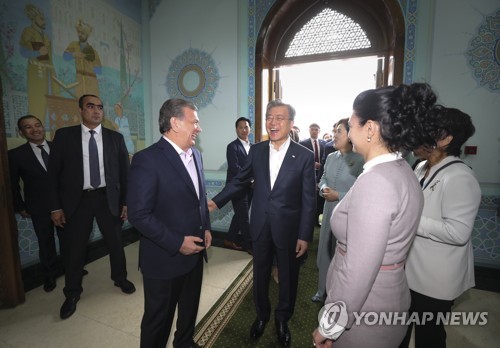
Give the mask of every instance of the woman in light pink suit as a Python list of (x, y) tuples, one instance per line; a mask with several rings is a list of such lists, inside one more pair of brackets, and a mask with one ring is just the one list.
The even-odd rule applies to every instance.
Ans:
[[(405, 335), (406, 327), (400, 319), (394, 324), (380, 319), (380, 313), (406, 315), (410, 305), (410, 293), (404, 271), (405, 260), (415, 236), (423, 206), (423, 195), (419, 184), (410, 166), (399, 154), (400, 150), (411, 150), (423, 144), (425, 136), (421, 132), (427, 113), (435, 104), (437, 98), (427, 84), (411, 84), (365, 91), (356, 97), (353, 106), (353, 113), (349, 121), (349, 136), (355, 151), (362, 155), (365, 161), (362, 173), (349, 191), (335, 209), (331, 217), (331, 229), (337, 241), (337, 250), (328, 270), (327, 281), (327, 297), (324, 308), (319, 317), (319, 327), (313, 334), (314, 345), (320, 347), (397, 347)], [(368, 313), (366, 317), (360, 318), (363, 313)]]

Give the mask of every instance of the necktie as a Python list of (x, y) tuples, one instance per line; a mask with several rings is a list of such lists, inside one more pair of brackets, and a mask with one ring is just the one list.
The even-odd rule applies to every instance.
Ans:
[(91, 134), (89, 141), (89, 160), (90, 178), (90, 182), (91, 186), (95, 188), (99, 187), (101, 180), (100, 176), (99, 163), (98, 150), (96, 141), (94, 137), (95, 131), (90, 129), (89, 133)]
[(317, 141), (315, 138), (314, 143), (314, 160), (315, 162), (319, 162), (319, 151)]
[(37, 146), (41, 151), (41, 153), (42, 159), (45, 165), (45, 169), (48, 170), (48, 166), (49, 156), (45, 149), (44, 150), (44, 145), (37, 145)]

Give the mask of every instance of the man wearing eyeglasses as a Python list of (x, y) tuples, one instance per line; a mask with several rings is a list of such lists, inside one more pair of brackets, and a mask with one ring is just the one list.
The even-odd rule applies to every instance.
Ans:
[(255, 339), (259, 338), (264, 332), (266, 324), (270, 320), (271, 306), (269, 299), (269, 282), (274, 257), (277, 261), (279, 284), (279, 300), (274, 312), (275, 323), (278, 341), (281, 346), (287, 347), (291, 346), (291, 335), (287, 323), (293, 315), (297, 292), (299, 268), (313, 235), (316, 200), (316, 185), (313, 152), (291, 140), (289, 134), (294, 124), (295, 111), (293, 107), (277, 99), (267, 104), (266, 119), (266, 128), (270, 140), (255, 144), (250, 148), (249, 157), (240, 171), (208, 205), (211, 211), (226, 204), (230, 199), (246, 189), (254, 178), (254, 190), (250, 218), (250, 231), (253, 247), (253, 293), (257, 316), (250, 330), (250, 336)]
[(95, 218), (109, 253), (112, 279), (117, 287), (127, 294), (135, 292), (135, 285), (127, 280), (126, 262), (121, 235), (123, 221), (127, 219), (126, 193), (129, 164), (128, 153), (123, 137), (120, 133), (102, 127), (104, 115), (102, 101), (98, 96), (86, 94), (79, 98), (79, 108), (82, 124), (56, 130), (49, 160), (49, 179), (51, 191), (51, 217), (55, 225), (65, 228), (65, 255), (64, 259), (65, 275), (65, 286), (63, 290), (66, 299), (60, 310), (60, 319), (68, 319), (76, 310), (76, 306), (82, 292), (82, 272), (85, 261), (87, 244), (93, 228), (93, 222)]

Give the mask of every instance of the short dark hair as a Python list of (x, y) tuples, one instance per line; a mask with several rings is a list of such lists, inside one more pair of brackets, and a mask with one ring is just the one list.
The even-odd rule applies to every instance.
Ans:
[(344, 127), (347, 133), (348, 133), (350, 128), (349, 125), (349, 118), (344, 118), (342, 119), (341, 119), (334, 124), (335, 128), (339, 126), (338, 125), (342, 124)]
[(196, 111), (199, 109), (192, 102), (182, 99), (169, 99), (165, 101), (160, 110), (159, 115), (159, 129), (161, 134), (163, 134), (171, 129), (170, 118), (175, 117), (180, 119), (184, 119), (184, 108), (188, 108)]
[(309, 125), (309, 128), (317, 128), (321, 129), (321, 128), (317, 123), (313, 123)]
[(279, 107), (284, 106), (288, 108), (289, 115), (289, 119), (293, 121), (296, 113), (295, 109), (289, 104), (287, 104), (281, 101), (281, 99), (276, 99), (271, 101), (267, 104), (266, 111), (266, 115), (268, 114), (271, 108), (275, 107)]
[(80, 109), (83, 109), (83, 102), (86, 97), (94, 97), (100, 99), (102, 103), (102, 101), (101, 98), (99, 96), (92, 94), (86, 94), (82, 95), (79, 99), (78, 104)]
[(19, 118), (17, 122), (17, 126), (18, 130), (21, 130), (21, 125), (22, 121), (26, 119), (33, 118), (37, 120), (41, 123), (43, 124), (41, 120), (37, 117), (33, 115), (29, 114), (28, 114)]
[(235, 124), (235, 128), (236, 128), (238, 127), (238, 123), (241, 121), (249, 122), (248, 123), (251, 128), (252, 125), (250, 119), (249, 119), (245, 117), (240, 117), (236, 120)]

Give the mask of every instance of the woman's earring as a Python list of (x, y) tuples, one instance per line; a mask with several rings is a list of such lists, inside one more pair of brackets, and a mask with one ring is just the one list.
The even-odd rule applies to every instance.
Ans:
[(371, 138), (372, 137), (368, 136), (367, 141), (370, 142), (371, 142)]

